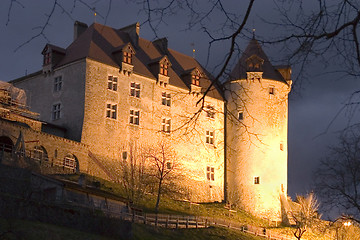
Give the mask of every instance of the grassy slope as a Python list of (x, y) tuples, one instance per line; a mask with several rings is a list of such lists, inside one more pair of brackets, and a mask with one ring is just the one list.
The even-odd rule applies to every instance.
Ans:
[(176, 230), (170, 229), (155, 228), (143, 225), (134, 224), (133, 229), (133, 240), (140, 240), (144, 239), (151, 240), (209, 240), (224, 240), (222, 239), (231, 240), (262, 240), (265, 238), (261, 238), (246, 234), (239, 231), (231, 230), (223, 228), (219, 228), (195, 229), (180, 229)]

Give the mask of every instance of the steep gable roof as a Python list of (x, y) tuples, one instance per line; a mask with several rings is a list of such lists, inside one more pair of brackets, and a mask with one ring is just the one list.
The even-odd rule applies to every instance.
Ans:
[[(120, 29), (116, 29), (96, 23), (94, 23), (83, 33), (66, 49), (66, 53), (63, 59), (58, 63), (56, 67), (62, 66), (84, 58), (89, 58), (115, 67), (119, 66), (114, 57), (113, 52), (131, 41), (128, 34)], [(171, 64), (168, 75), (170, 78), (169, 84), (184, 89), (189, 89), (189, 86), (185, 83), (181, 77), (183, 73), (196, 67), (205, 74), (201, 82), (201, 87), (205, 88), (210, 85), (211, 76), (194, 58), (185, 55), (171, 49), (168, 49), (168, 53), (166, 54)], [(165, 55), (152, 42), (140, 37), (137, 46), (134, 46), (136, 53), (133, 57), (133, 72), (153, 79), (157, 78), (151, 70), (150, 65), (155, 61), (162, 59)], [(223, 99), (222, 94), (215, 88), (210, 92), (209, 96), (219, 99)]]
[(247, 79), (247, 60), (253, 58), (260, 59), (258, 60), (263, 60), (262, 67), (261, 71), (263, 72), (263, 78), (266, 79), (276, 80), (282, 82), (287, 83), (282, 76), (274, 67), (270, 62), (267, 56), (263, 50), (261, 46), (255, 38), (252, 38), (249, 43), (238, 62), (230, 74), (230, 81), (232, 80)]

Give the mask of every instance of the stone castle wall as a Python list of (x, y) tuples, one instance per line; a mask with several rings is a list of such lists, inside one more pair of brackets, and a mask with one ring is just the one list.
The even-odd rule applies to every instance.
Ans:
[[(160, 141), (164, 141), (176, 152), (177, 160), (182, 165), (182, 171), (187, 177), (183, 185), (188, 186), (189, 193), (193, 201), (221, 201), (224, 197), (223, 193), (224, 151), (223, 145), (224, 133), (224, 105), (223, 101), (208, 97), (205, 98), (205, 105), (212, 105), (216, 112), (214, 118), (208, 118), (205, 111), (191, 119), (199, 108), (194, 105), (202, 95), (190, 94), (188, 90), (178, 88), (169, 84), (165, 87), (159, 83), (156, 79), (152, 79), (133, 73), (129, 75), (119, 72), (119, 68), (110, 66), (88, 59), (87, 63), (84, 122), (81, 142), (87, 144), (97, 154), (106, 157), (116, 163), (122, 160), (124, 151), (129, 152), (129, 144), (135, 144), (143, 146), (153, 145)], [(106, 117), (107, 104), (117, 105), (117, 115), (116, 119)], [(118, 77), (118, 86), (117, 91), (107, 89), (108, 76)], [(130, 96), (130, 86), (132, 82), (140, 85), (140, 97)], [(171, 133), (162, 132), (162, 118), (171, 119)], [(139, 125), (130, 123), (130, 110), (139, 111)], [(171, 106), (162, 105), (162, 91), (171, 94)], [(206, 133), (210, 130), (215, 132), (214, 144), (206, 144)], [(215, 180), (207, 180), (207, 166), (215, 168)]]
[[(228, 85), (229, 91), (227, 92), (229, 101), (228, 108), (229, 112), (227, 122), (227, 156), (228, 192), (229, 200), (236, 202), (240, 201), (241, 205), (247, 210), (256, 215), (270, 218), (279, 217), (281, 213), (280, 204), (280, 194), (287, 194), (287, 137), (288, 115), (288, 94), (291, 88), (287, 84), (277, 81), (262, 79), (260, 80), (239, 80), (232, 82)], [(242, 113), (244, 119), (239, 119), (239, 113)], [(255, 183), (255, 177), (258, 177), (260, 183)], [(232, 97), (233, 92), (239, 94), (234, 98)], [(271, 92), (270, 88), (273, 88), (273, 95)]]

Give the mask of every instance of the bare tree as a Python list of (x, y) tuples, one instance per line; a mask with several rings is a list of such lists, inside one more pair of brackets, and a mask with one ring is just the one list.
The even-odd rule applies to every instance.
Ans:
[(157, 186), (157, 198), (155, 206), (155, 210), (157, 213), (159, 209), (160, 199), (163, 193), (167, 191), (177, 191), (177, 186), (175, 181), (180, 175), (180, 169), (179, 160), (171, 146), (162, 141), (148, 148), (144, 153), (145, 158), (148, 162), (150, 170), (150, 174), (155, 178)]
[(150, 182), (150, 178), (148, 170), (146, 164), (146, 160), (143, 154), (143, 148), (134, 143), (130, 143), (129, 148), (129, 152), (123, 152), (123, 154), (118, 175), (118, 180), (123, 188), (125, 194), (127, 198), (131, 203), (136, 204), (142, 199), (144, 195), (148, 190)]
[(326, 210), (336, 212), (345, 215), (355, 221), (360, 222), (360, 142), (360, 130), (359, 126), (353, 126), (345, 131), (340, 135), (339, 142), (336, 146), (331, 147), (328, 156), (324, 158), (315, 174), (316, 191), (321, 198)]
[(296, 223), (296, 229), (294, 233), (293, 233), (295, 237), (299, 240), (300, 240), (303, 235), (307, 230), (307, 228), (312, 228), (316, 226), (316, 223), (318, 223), (321, 216), (318, 212), (319, 208), (319, 203), (314, 193), (310, 193), (306, 196), (297, 195), (297, 201), (296, 199), (298, 209), (292, 212), (291, 211), (292, 216)]

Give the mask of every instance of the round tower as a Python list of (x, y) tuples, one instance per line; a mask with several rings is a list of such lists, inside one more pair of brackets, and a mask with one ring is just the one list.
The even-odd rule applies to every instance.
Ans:
[(275, 220), (281, 219), (282, 214), (281, 210), (287, 195), (287, 159), (288, 97), (291, 87), (290, 75), (292, 70), (287, 66), (273, 67), (257, 40), (252, 39), (230, 75), (230, 80), (226, 83), (227, 117), (226, 131), (227, 161), (227, 198), (230, 203), (238, 205), (254, 215)]

